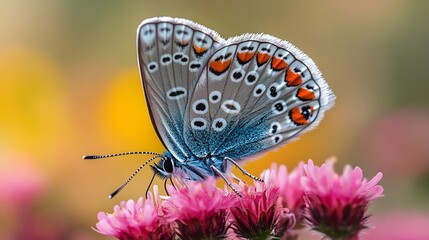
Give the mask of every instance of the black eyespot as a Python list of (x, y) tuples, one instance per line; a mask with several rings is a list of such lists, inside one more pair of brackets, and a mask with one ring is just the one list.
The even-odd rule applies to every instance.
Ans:
[(253, 82), (256, 80), (256, 76), (252, 75), (248, 75), (247, 78), (248, 82), (252, 83)]
[(184, 57), (180, 60), (184, 63), (186, 63), (188, 60), (188, 58), (186, 57)]
[(217, 95), (213, 95), (212, 98), (213, 102), (214, 101), (218, 100), (219, 97)]
[(196, 106), (196, 110), (200, 111), (204, 111), (206, 109), (206, 105), (203, 103), (198, 103)]
[(270, 89), (270, 96), (272, 97), (276, 97), (278, 95), (276, 87), (272, 86)]
[(215, 123), (215, 125), (217, 128), (221, 128), (223, 125), (224, 124), (220, 121), (219, 121)]
[(306, 88), (310, 90), (314, 90), (316, 88), (312, 87), (314, 86), (306, 85)]
[(170, 173), (172, 173), (174, 169), (174, 164), (171, 158), (169, 157), (165, 157), (163, 164), (163, 168), (165, 172)]
[(275, 143), (278, 143), (280, 141), (280, 137), (278, 136), (277, 135), (274, 139)]
[(256, 90), (256, 94), (261, 94), (262, 92), (262, 88), (261, 90), (260, 88)]
[(204, 122), (200, 121), (194, 121), (194, 126), (198, 127), (202, 127), (206, 124)]
[(307, 121), (309, 118), (312, 114), (311, 107), (307, 105), (308, 106), (304, 106), (301, 108), (302, 114)]
[(240, 79), (242, 77), (242, 73), (238, 71), (239, 72), (234, 72), (233, 74), (233, 78), (236, 79)]
[(185, 92), (181, 90), (177, 90), (179, 91), (174, 91), (169, 94), (170, 97), (174, 97), (179, 96), (185, 94)]
[(274, 104), (276, 105), (274, 106), (277, 111), (281, 112), (284, 108), (282, 104), (280, 103), (276, 103), (278, 104)]
[(181, 58), (182, 58), (183, 55), (181, 54), (175, 54), (174, 59), (177, 60)]
[(230, 110), (234, 110), (232, 111), (237, 110), (236, 106), (235, 106), (232, 104), (225, 104), (225, 107)]
[(200, 67), (201, 65), (196, 63), (192, 63), (190, 66), (191, 69), (195, 69)]
[(172, 59), (168, 56), (166, 56), (162, 58), (162, 62), (166, 63), (170, 61)]
[(295, 67), (294, 70), (295, 73), (300, 73), (301, 71), (299, 68)]
[(156, 67), (156, 65), (154, 64), (150, 64), (149, 67), (150, 70), (154, 70)]
[(255, 48), (251, 46), (247, 47), (249, 46), (243, 46), (241, 49), (241, 51), (246, 51), (247, 50), (251, 51)]

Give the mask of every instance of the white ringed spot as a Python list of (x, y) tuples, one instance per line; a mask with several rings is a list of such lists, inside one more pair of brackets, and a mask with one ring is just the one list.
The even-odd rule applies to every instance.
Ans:
[(254, 85), (257, 81), (259, 78), (259, 73), (255, 71), (252, 71), (248, 73), (245, 78), (245, 83), (250, 86), (250, 85)]
[(228, 114), (238, 114), (240, 112), (241, 108), (240, 104), (237, 101), (233, 100), (229, 99), (231, 100), (226, 100), (222, 103), (221, 107), (224, 112)]
[(189, 61), (189, 57), (185, 54), (184, 54), (181, 52), (177, 52), (173, 54), (173, 61), (182, 65), (187, 65)]
[(203, 130), (207, 128), (207, 121), (203, 118), (193, 118), (191, 122), (191, 125), (192, 129), (199, 130)]
[(241, 82), (244, 77), (245, 73), (244, 69), (240, 68), (235, 68), (230, 75), (230, 79), (231, 81), (236, 83)]
[(170, 54), (165, 54), (161, 56), (160, 60), (160, 64), (164, 66), (166, 66), (170, 64), (171, 64), (172, 60), (172, 55)]
[(285, 101), (283, 100), (279, 100), (273, 103), (271, 108), (273, 112), (274, 115), (278, 115), (285, 112), (287, 109), (287, 105)]
[(183, 87), (174, 87), (167, 91), (167, 98), (170, 100), (175, 100), (180, 99), (186, 96), (187, 94), (187, 90)]
[(194, 113), (199, 114), (203, 114), (207, 113), (208, 109), (208, 103), (206, 99), (198, 99), (192, 104), (192, 108), (194, 112)]
[(270, 127), (269, 134), (269, 135), (273, 135), (277, 133), (281, 130), (281, 124), (278, 122), (272, 122)]
[(152, 62), (151, 62), (148, 64), (147, 65), (148, 71), (151, 73), (156, 72), (154, 71), (158, 70), (158, 64), (154, 61)]
[(281, 91), (279, 89), (280, 85), (277, 83), (272, 83), (269, 87), (267, 91), (267, 96), (270, 100), (274, 100), (280, 97), (281, 93)]
[(217, 131), (218, 132), (219, 132), (226, 128), (227, 124), (226, 120), (223, 118), (217, 118), (213, 120), (212, 126), (213, 130)]
[(215, 91), (217, 90), (213, 91), (212, 91), (209, 96), (209, 99), (211, 103), (216, 103), (220, 102), (222, 95), (220, 91)]
[(272, 135), (271, 139), (274, 145), (280, 143), (282, 141), (283, 137), (281, 134), (277, 134), (273, 136)]
[(197, 72), (200, 68), (202, 65), (203, 64), (199, 61), (193, 61), (191, 62), (190, 63), (188, 69), (191, 72)]
[(266, 89), (266, 86), (263, 84), (259, 84), (254, 88), (253, 92), (253, 96), (255, 97), (259, 97), (263, 94)]

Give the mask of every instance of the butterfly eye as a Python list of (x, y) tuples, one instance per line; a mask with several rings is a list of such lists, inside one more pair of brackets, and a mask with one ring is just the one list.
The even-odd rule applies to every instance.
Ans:
[(165, 157), (163, 164), (163, 168), (165, 172), (169, 173), (173, 173), (174, 168), (174, 164), (172, 159), (169, 157)]

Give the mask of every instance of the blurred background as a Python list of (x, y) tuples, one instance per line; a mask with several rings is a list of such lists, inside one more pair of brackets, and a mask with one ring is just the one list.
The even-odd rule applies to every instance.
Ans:
[(367, 239), (429, 239), (429, 92), (428, 62), (429, 56), (429, 2), (424, 0), (298, 1), (173, 1), (54, 0), (26, 1), (22, 0), (0, 0), (0, 239), (108, 239), (93, 231), (99, 211), (113, 212), (113, 206), (123, 200), (136, 199), (144, 194), (151, 175), (150, 169), (146, 168), (113, 200), (106, 199), (147, 157), (132, 156), (92, 161), (82, 161), (82, 155), (116, 153), (130, 151), (164, 151), (151, 124), (141, 87), (136, 59), (135, 40), (136, 28), (143, 19), (156, 16), (168, 16), (188, 18), (217, 31), (225, 38), (248, 32), (264, 32), (292, 42), (313, 58), (337, 96), (336, 106), (328, 112), (318, 128), (304, 135), (300, 139), (245, 165), (255, 176), (274, 162), (286, 164), (291, 170), (300, 161), (311, 159), (320, 164), (333, 155), (338, 158), (337, 167), (340, 172), (345, 164), (363, 167), (366, 178), (372, 178), (379, 170), (385, 174), (381, 183), (385, 188), (385, 197), (374, 202), (371, 207), (373, 229), (368, 230)]

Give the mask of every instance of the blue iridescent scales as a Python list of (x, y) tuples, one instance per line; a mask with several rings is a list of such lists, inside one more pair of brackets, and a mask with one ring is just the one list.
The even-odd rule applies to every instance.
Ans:
[(290, 43), (265, 34), (246, 34), (225, 40), (212, 30), (188, 20), (165, 17), (146, 19), (139, 27), (137, 33), (138, 57), (143, 85), (153, 124), (167, 150), (165, 156), (171, 159), (173, 167), (167, 170), (163, 168), (165, 160), (153, 168), (158, 175), (169, 178), (173, 176), (196, 181), (202, 180), (208, 176), (217, 176), (219, 172), (228, 175), (228, 162), (225, 158), (231, 158), (239, 162), (251, 156), (280, 146), (304, 132), (316, 126), (322, 118), (325, 111), (333, 105), (335, 97), (313, 61), (306, 55)]
[[(153, 124), (161, 140), (166, 148), (166, 152), (153, 158), (161, 158), (160, 162), (150, 165), (157, 176), (167, 179), (176, 178), (186, 181), (200, 181), (210, 176), (221, 177), (230, 185), (230, 166), (235, 165), (245, 174), (257, 180), (239, 165), (240, 162), (281, 146), (305, 132), (317, 126), (323, 117), (325, 111), (333, 106), (335, 97), (314, 62), (305, 54), (288, 42), (265, 34), (246, 34), (225, 40), (212, 30), (189, 20), (169, 17), (157, 17), (142, 21), (137, 31), (137, 41), (138, 59), (144, 91)], [(118, 190), (122, 189), (135, 174), (133, 174)], [(153, 160), (149, 160), (142, 167)]]

